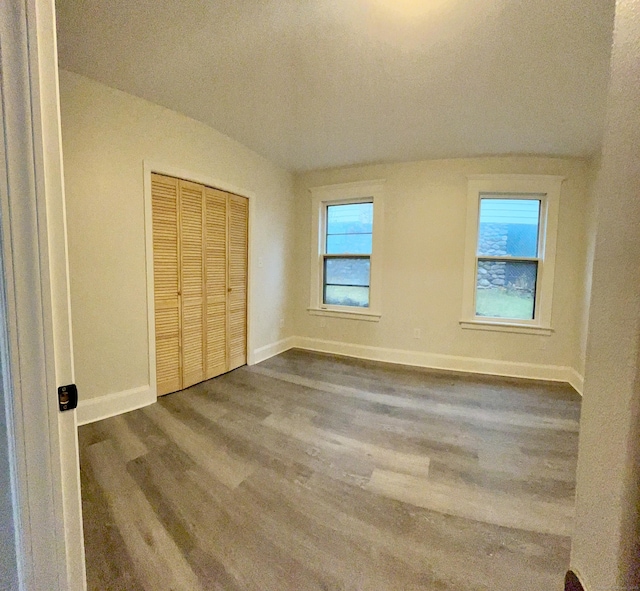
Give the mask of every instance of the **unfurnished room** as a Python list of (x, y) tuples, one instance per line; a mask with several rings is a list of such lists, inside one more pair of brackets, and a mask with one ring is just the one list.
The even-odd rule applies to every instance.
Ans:
[[(2, 589), (281, 591), (592, 591), (640, 589), (639, 404), (640, 317), (637, 144), (640, 139), (640, 8), (637, 0), (135, 0), (14, 0), (15, 11), (4, 11), (2, 52), (6, 176), (2, 185), (4, 276), (0, 310), (7, 318), (0, 342), (6, 415), (0, 469), (8, 471)], [(45, 560), (56, 543), (57, 561)]]

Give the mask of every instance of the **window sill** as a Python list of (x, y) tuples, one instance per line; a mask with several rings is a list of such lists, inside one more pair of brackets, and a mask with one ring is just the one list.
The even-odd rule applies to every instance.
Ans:
[(460, 324), (463, 329), (480, 330), (511, 333), (530, 334), (544, 336), (551, 336), (553, 332), (553, 328), (547, 327), (537, 326), (513, 323), (506, 323), (489, 321), (471, 320), (461, 320)]
[(307, 308), (310, 315), (357, 320), (373, 322), (379, 322), (382, 315), (370, 312), (328, 309), (324, 308)]

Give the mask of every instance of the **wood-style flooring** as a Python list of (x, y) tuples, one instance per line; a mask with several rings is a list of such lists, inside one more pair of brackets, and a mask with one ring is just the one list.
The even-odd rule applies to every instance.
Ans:
[(349, 591), (560, 591), (569, 556), (581, 398), (567, 385), (436, 372), (293, 350), (257, 365), (243, 368), (159, 400), (155, 405), (79, 428), (88, 590)]

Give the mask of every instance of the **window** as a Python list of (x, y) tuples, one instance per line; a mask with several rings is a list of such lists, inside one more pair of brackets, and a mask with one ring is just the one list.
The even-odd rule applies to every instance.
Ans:
[(469, 178), (468, 216), (463, 318), (461, 322), (463, 328), (475, 328), (551, 335), (551, 304), (553, 289), (556, 236), (561, 177), (539, 176), (512, 176), (489, 175)]
[(382, 187), (380, 182), (370, 183), (355, 183), (316, 188), (311, 190), (313, 198), (313, 239), (310, 313), (340, 317), (378, 321), (380, 317), (379, 270), (375, 263), (381, 257)]
[(368, 308), (370, 297), (370, 257), (372, 249), (373, 202), (362, 202), (333, 205), (326, 205), (325, 226), (325, 252), (323, 256), (323, 304), (361, 307)]
[(476, 269), (475, 315), (480, 317), (509, 318), (519, 320), (533, 320), (535, 316), (535, 305), (539, 260), (539, 220), (542, 196), (505, 197), (481, 194), (480, 204)]

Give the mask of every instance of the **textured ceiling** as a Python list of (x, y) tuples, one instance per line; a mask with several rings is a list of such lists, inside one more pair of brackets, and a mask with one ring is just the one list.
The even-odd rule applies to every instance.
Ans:
[(600, 149), (614, 10), (612, 0), (57, 0), (60, 66), (203, 121), (289, 170), (302, 170), (359, 163), (500, 154), (592, 155)]

